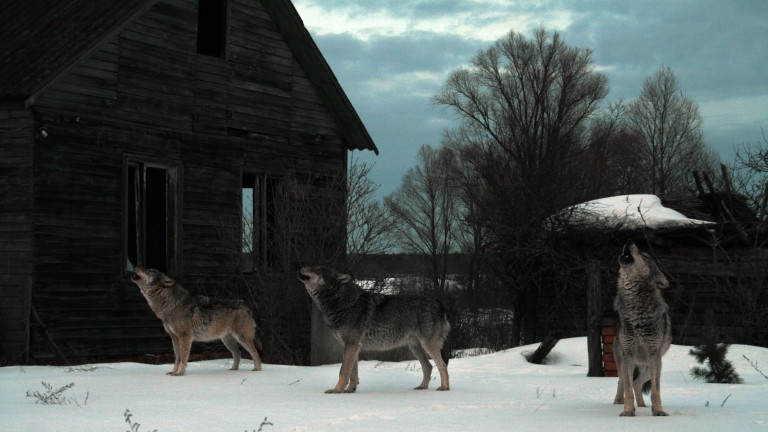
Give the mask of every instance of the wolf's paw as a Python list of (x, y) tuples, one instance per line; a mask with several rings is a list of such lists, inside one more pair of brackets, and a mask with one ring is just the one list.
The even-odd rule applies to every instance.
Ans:
[(331, 389), (329, 389), (324, 392), (327, 394), (337, 394), (342, 392), (342, 391), (335, 388)]
[(424, 390), (428, 388), (428, 386), (426, 385), (420, 385), (416, 387), (414, 387), (414, 390)]
[(635, 416), (635, 411), (633, 410), (631, 411), (624, 411), (619, 415), (622, 417), (631, 417)]
[(662, 410), (653, 410), (653, 415), (656, 416), (667, 416), (670, 415), (666, 412)]
[(356, 391), (356, 387), (354, 388), (348, 388), (343, 391), (343, 393), (355, 393)]
[(451, 389), (447, 386), (441, 386), (437, 388), (436, 391), (448, 391)]
[(254, 365), (253, 371), (260, 371), (262, 370), (262, 366), (260, 364), (258, 365)]

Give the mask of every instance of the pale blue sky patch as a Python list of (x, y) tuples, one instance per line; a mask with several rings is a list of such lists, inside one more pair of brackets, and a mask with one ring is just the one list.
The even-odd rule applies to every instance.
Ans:
[(644, 79), (664, 65), (672, 68), (685, 94), (698, 102), (704, 122), (705, 141), (726, 160), (732, 159), (735, 144), (762, 142), (761, 127), (768, 129), (768, 17), (768, 2), (763, 0), (743, 1), (718, 0), (659, 2), (650, 0), (624, 1), (581, 0), (577, 1), (441, 0), (384, 0), (373, 2), (350, 0), (294, 0), (297, 10), (379, 148), (381, 154), (376, 158), (372, 152), (360, 152), (360, 161), (376, 163), (371, 174), (373, 181), (381, 185), (380, 194), (385, 195), (398, 188), (404, 173), (416, 163), (416, 151), (423, 145), (439, 146), (443, 129), (453, 121), (450, 114), (431, 105), (428, 98), (439, 91), (451, 71), (469, 64), (475, 55), (512, 30), (530, 36), (538, 26), (559, 31), (568, 45), (592, 49), (595, 69), (608, 76), (610, 92), (605, 102), (622, 99), (630, 101), (637, 97)]

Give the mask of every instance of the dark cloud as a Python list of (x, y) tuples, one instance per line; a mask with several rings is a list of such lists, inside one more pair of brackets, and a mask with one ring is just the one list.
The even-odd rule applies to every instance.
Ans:
[(477, 51), (487, 46), (487, 42), (448, 35), (420, 31), (407, 34), (388, 36), (374, 36), (363, 42), (350, 33), (313, 36), (381, 152), (379, 158), (369, 154), (358, 154), (362, 161), (376, 163), (371, 178), (381, 186), (380, 192), (382, 196), (392, 192), (400, 183), (402, 176), (415, 162), (418, 148), (424, 144), (437, 145), (447, 124), (446, 117), (440, 109), (431, 105), (429, 98), (441, 89), (445, 75), (459, 65), (468, 63)]
[(368, 41), (362, 41), (350, 33), (321, 35), (313, 37), (329, 63), (334, 69), (341, 68), (345, 69), (344, 74), (351, 72), (350, 78), (355, 80), (375, 76), (390, 77), (395, 74), (421, 71), (439, 73), (466, 62), (487, 43), (483, 41), (463, 38), (459, 36), (418, 31), (400, 35), (372, 36)]
[(386, 13), (394, 17), (411, 18), (422, 20), (456, 15), (468, 11), (476, 10), (480, 3), (470, 0), (451, 1), (439, 0), (384, 0), (370, 1), (348, 0), (311, 0), (304, 3), (320, 6), (331, 11), (342, 11), (353, 17), (364, 19), (375, 13)]
[[(768, 128), (768, 4), (765, 0), (743, 1), (720, 0), (659, 2), (651, 0), (612, 2), (595, 0), (548, 2), (383, 0), (375, 2), (344, 0), (302, 0), (323, 8), (329, 14), (342, 14), (356, 20), (364, 20), (372, 14), (402, 20), (397, 30), (372, 32), (365, 37), (342, 31), (313, 32), (313, 36), (381, 151), (380, 157), (362, 154), (363, 158), (375, 161), (374, 181), (382, 184), (382, 195), (391, 192), (399, 185), (402, 176), (415, 162), (416, 151), (422, 144), (439, 145), (443, 128), (450, 123), (450, 115), (430, 105), (428, 98), (439, 90), (448, 72), (469, 63), (474, 55), (510, 30), (530, 35), (532, 29), (540, 25), (550, 30), (559, 30), (569, 45), (592, 49), (595, 66), (608, 77), (611, 90), (608, 100), (633, 100), (639, 93), (643, 80), (664, 65), (673, 69), (685, 93), (701, 104), (706, 140), (727, 159), (736, 144), (762, 141), (760, 127)], [(310, 31), (321, 23), (305, 22)], [(463, 29), (454, 31), (449, 27), (452, 22)], [(488, 37), (490, 27), (500, 34)]]
[[(740, 2), (720, 1), (698, 2), (667, 2), (662, 5), (657, 2), (638, 1), (622, 3), (623, 7), (606, 9), (590, 3), (574, 8), (579, 18), (563, 33), (570, 42), (593, 49), (596, 63), (616, 69), (608, 74), (616, 83), (611, 87), (621, 91), (631, 78), (636, 84), (627, 86), (638, 90), (644, 77), (651, 74), (663, 64), (672, 68), (687, 91), (708, 99), (753, 94), (757, 90), (768, 91), (768, 84), (764, 72), (768, 66), (768, 4), (764, 2)], [(636, 92), (623, 96), (634, 97)]]

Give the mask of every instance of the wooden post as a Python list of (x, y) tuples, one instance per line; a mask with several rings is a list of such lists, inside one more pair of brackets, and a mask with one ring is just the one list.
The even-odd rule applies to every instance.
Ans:
[(604, 376), (602, 358), (601, 330), (601, 320), (603, 312), (602, 305), (599, 262), (595, 260), (590, 260), (587, 264), (587, 269), (586, 273), (587, 281), (587, 342), (589, 366), (588, 371), (588, 377), (600, 377)]
[(527, 357), (527, 361), (531, 363), (538, 364), (543, 364), (543, 362), (546, 357), (560, 340), (556, 334), (550, 333), (546, 337), (535, 351), (531, 355)]

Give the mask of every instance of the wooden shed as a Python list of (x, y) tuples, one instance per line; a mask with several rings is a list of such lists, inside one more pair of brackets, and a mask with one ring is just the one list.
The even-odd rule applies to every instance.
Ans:
[(127, 357), (169, 348), (167, 336), (126, 274), (135, 265), (159, 268), (183, 281), (197, 280), (214, 281), (227, 264), (219, 246), (216, 220), (241, 218), (243, 190), (255, 194), (254, 218), (270, 203), (269, 187), (289, 172), (345, 174), (348, 150), (378, 150), (289, 0), (32, 0), (3, 1), (0, 16), (0, 356), (11, 362), (44, 362), (59, 354), (88, 358), (110, 356)]
[(768, 327), (765, 319), (768, 315), (768, 257), (764, 228), (743, 198), (733, 193), (711, 191), (697, 195), (669, 195), (660, 197), (664, 206), (696, 219), (710, 221), (710, 224), (696, 224), (657, 228), (575, 230), (568, 233), (569, 252), (582, 264), (573, 268), (572, 277), (569, 281), (556, 280), (542, 286), (536, 314), (536, 337), (540, 340), (553, 333), (561, 337), (582, 336), (587, 333), (591, 376), (615, 376), (616, 368), (613, 357), (612, 346), (618, 316), (613, 306), (619, 269), (617, 259), (625, 242), (630, 239), (643, 251), (652, 256), (670, 281), (670, 287), (661, 292), (668, 305), (672, 326), (673, 344), (698, 345), (713, 337), (719, 342), (748, 344), (762, 346), (768, 345)]

